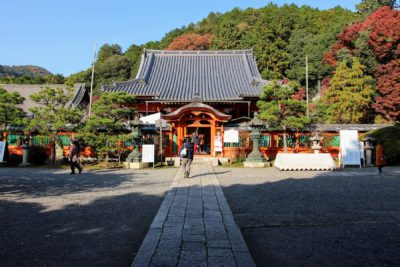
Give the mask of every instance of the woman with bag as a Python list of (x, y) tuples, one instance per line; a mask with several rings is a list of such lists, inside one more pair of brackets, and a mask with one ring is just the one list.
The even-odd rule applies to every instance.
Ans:
[(193, 158), (194, 152), (193, 144), (191, 144), (190, 139), (191, 138), (187, 138), (185, 142), (183, 144), (179, 152), (179, 156), (181, 159), (182, 169), (183, 167), (184, 173), (184, 178), (189, 178), (190, 170), (190, 166), (192, 162)]

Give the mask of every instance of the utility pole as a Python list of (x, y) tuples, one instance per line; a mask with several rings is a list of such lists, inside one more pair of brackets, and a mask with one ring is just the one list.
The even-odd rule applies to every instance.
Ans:
[(306, 65), (306, 103), (307, 107), (306, 112), (306, 116), (309, 117), (309, 96), (308, 89), (309, 91), (308, 86), (308, 55), (306, 55), (306, 63), (305, 61)]
[(90, 93), (89, 106), (89, 110), (88, 114), (90, 118), (91, 114), (92, 103), (93, 89), (94, 73), (94, 72), (96, 57), (96, 46), (95, 44), (94, 51), (94, 55), (92, 64), (92, 68), (91, 83)]
[(161, 121), (160, 126), (160, 159), (161, 157), (160, 162), (161, 167), (163, 164), (163, 155), (162, 140), (162, 126), (163, 128), (162, 123)]

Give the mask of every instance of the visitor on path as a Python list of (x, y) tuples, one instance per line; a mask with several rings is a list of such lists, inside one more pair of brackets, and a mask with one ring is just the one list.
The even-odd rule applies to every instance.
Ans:
[(80, 173), (81, 173), (83, 168), (82, 167), (79, 163), (79, 157), (80, 149), (79, 144), (76, 138), (72, 137), (71, 140), (72, 141), (69, 152), (69, 157), (71, 170), (71, 174), (75, 174), (75, 168), (77, 168), (79, 172)]
[(382, 169), (386, 163), (385, 159), (384, 158), (383, 144), (382, 142), (378, 144), (376, 148), (376, 165), (378, 168), (378, 172), (381, 173), (382, 173)]
[(189, 178), (190, 170), (190, 166), (192, 162), (194, 154), (194, 147), (192, 143), (190, 138), (187, 138), (185, 142), (183, 144), (179, 152), (179, 155), (181, 159), (181, 163), (184, 173), (184, 178)]

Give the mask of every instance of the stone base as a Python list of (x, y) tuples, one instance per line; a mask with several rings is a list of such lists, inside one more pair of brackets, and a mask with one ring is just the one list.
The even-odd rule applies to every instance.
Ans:
[(218, 158), (219, 162), (221, 165), (229, 163), (229, 158)]
[(128, 169), (140, 169), (147, 168), (151, 166), (151, 163), (135, 162), (123, 162), (124, 167)]
[(270, 163), (268, 162), (250, 162), (247, 161), (243, 162), (244, 167), (249, 168), (260, 168), (269, 167), (270, 165)]
[(28, 167), (32, 165), (28, 162), (24, 163), (20, 163), (19, 166), (20, 167)]

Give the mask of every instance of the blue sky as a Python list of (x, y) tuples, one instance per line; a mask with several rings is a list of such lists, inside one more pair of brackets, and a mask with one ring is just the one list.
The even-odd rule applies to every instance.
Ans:
[[(168, 0), (149, 0), (145, 1), (123, 0), (99, 0), (95, 1), (75, 0), (8, 0), (1, 3), (0, 7), (2, 11), (0, 33), (0, 65), (25, 65), (29, 64), (41, 66), (54, 73), (60, 73), (66, 76), (89, 67), (91, 63), (95, 44), (99, 47), (105, 43), (117, 43), (125, 50), (132, 44), (142, 44), (148, 41), (160, 40), (164, 34), (173, 29), (200, 20), (205, 17), (211, 12), (226, 12), (235, 7), (245, 8), (250, 7), (258, 8), (266, 5), (269, 1), (251, 0), (204, 0), (200, 1)], [(282, 0), (270, 1), (281, 6), (286, 3), (294, 3), (300, 6), (307, 5), (321, 9), (327, 9), (338, 5), (353, 10), (355, 6), (361, 0), (339, 0), (333, 1), (299, 0), (286, 1)]]

